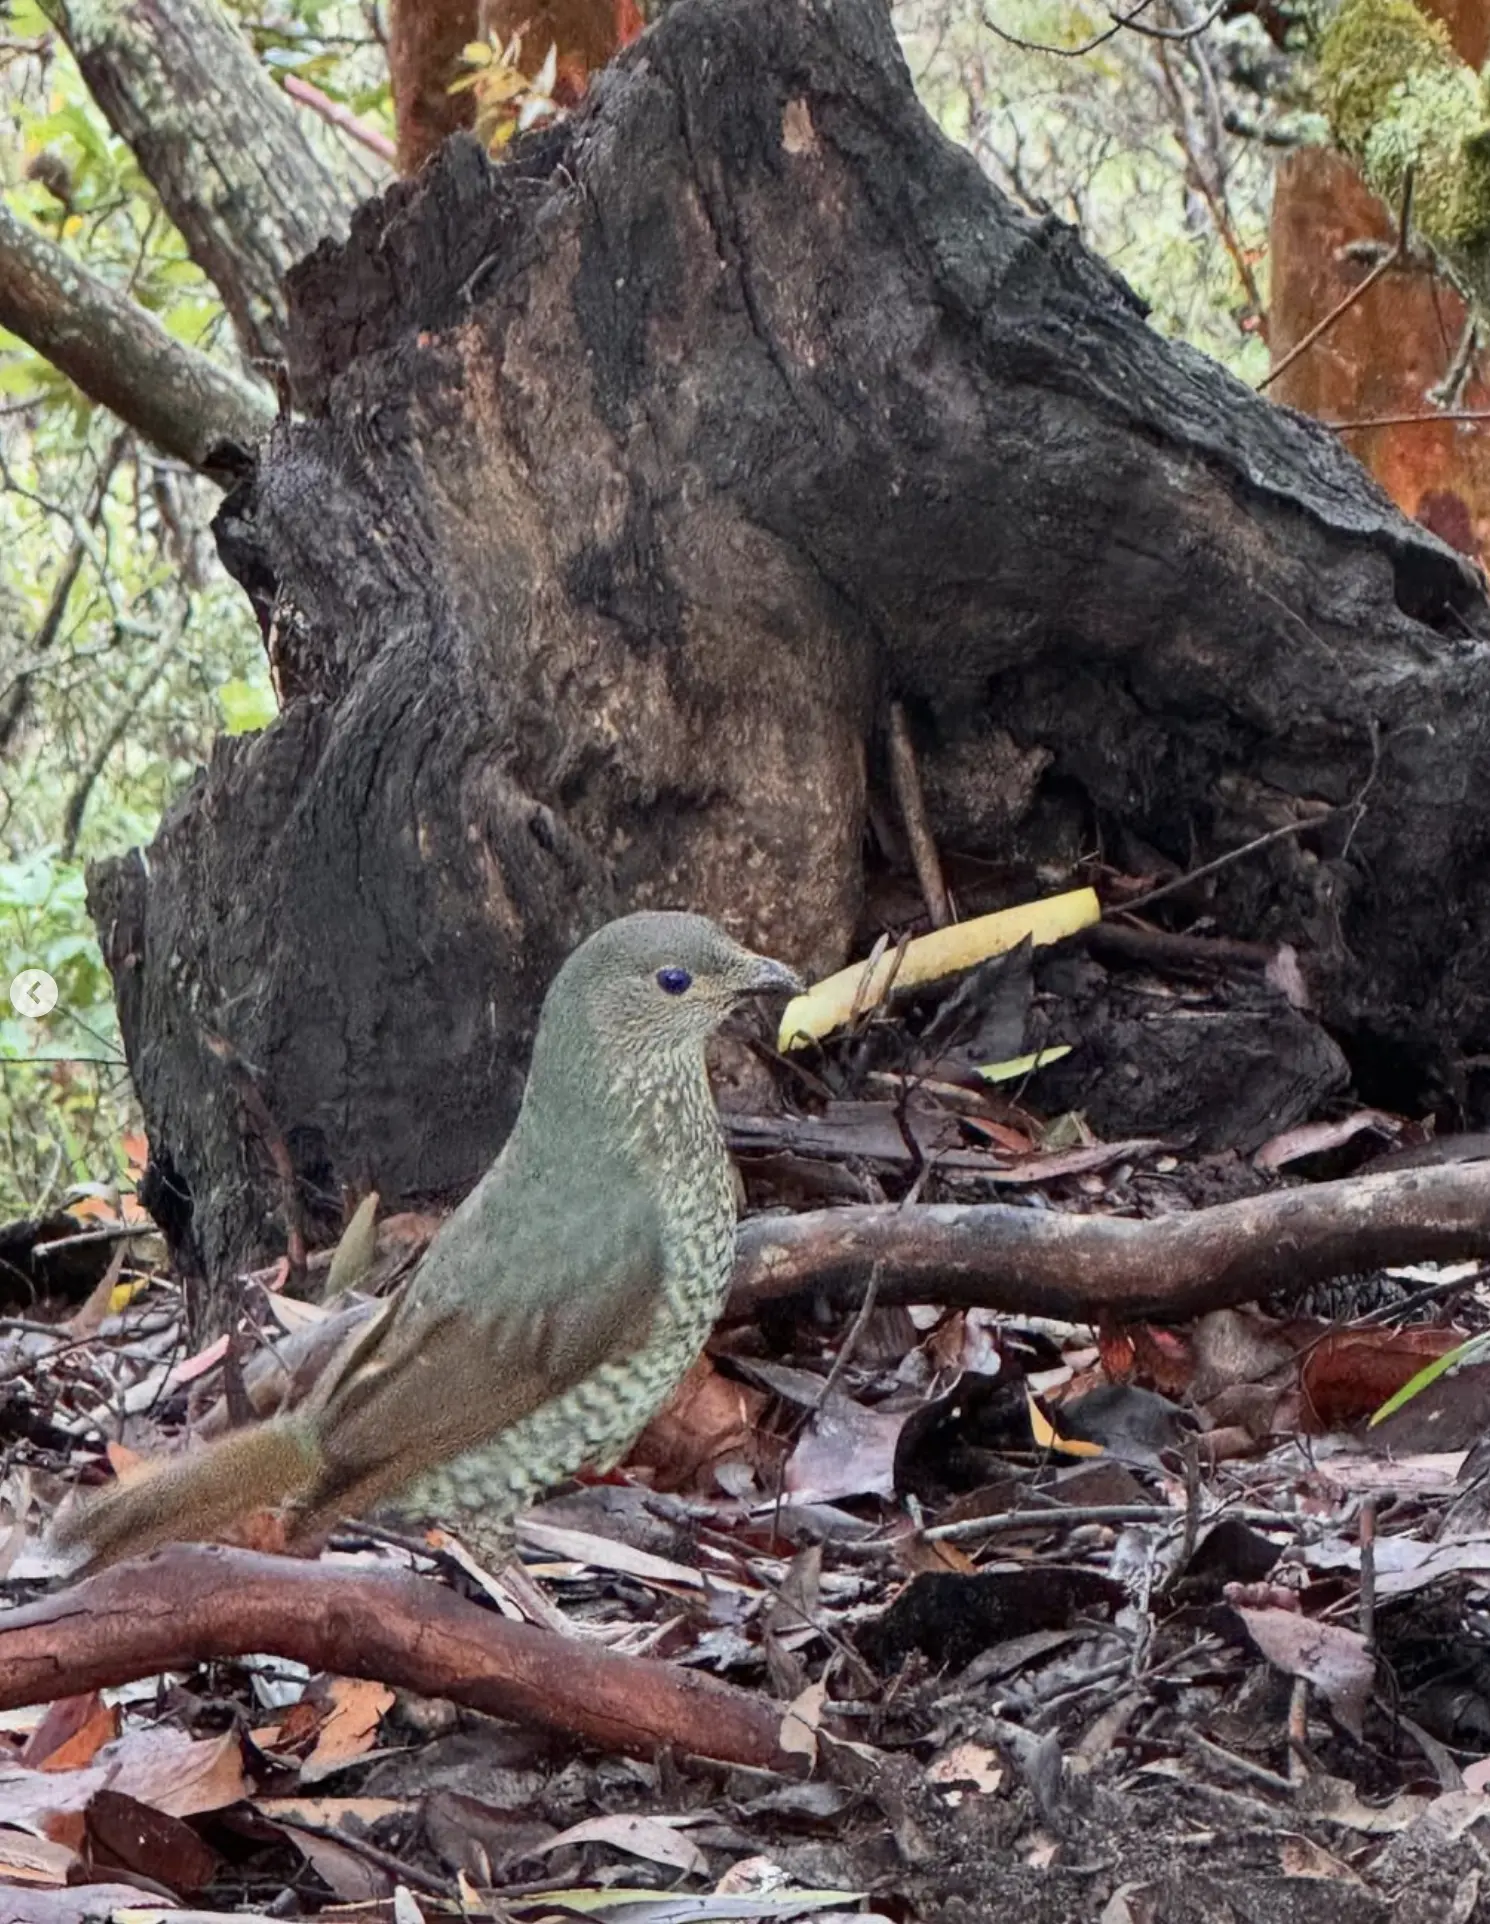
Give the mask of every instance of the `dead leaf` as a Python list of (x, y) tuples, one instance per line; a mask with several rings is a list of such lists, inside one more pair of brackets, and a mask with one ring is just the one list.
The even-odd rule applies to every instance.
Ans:
[(1100, 907), (1094, 890), (1084, 888), (955, 924), (908, 942), (903, 949), (888, 949), (876, 959), (851, 965), (819, 982), (789, 1003), (781, 1019), (778, 1046), (784, 1053), (828, 1033), (881, 1002), (893, 986), (907, 988), (939, 980), (1029, 940), (1038, 945), (1051, 943), (1100, 919)]
[(114, 1440), (109, 1440), (106, 1444), (106, 1453), (107, 1459), (116, 1477), (123, 1478), (131, 1473), (144, 1467), (147, 1461), (143, 1455)]
[(797, 1503), (827, 1502), (853, 1494), (893, 1495), (896, 1445), (908, 1414), (871, 1410), (842, 1395), (833, 1394), (811, 1419), (788, 1460), (783, 1475), (783, 1490)]
[(139, 1726), (100, 1748), (87, 1767), (51, 1772), (0, 1762), (0, 1810), (12, 1822), (30, 1825), (66, 1842), (82, 1841), (81, 1814), (100, 1790), (110, 1789), (177, 1818), (221, 1808), (246, 1795), (239, 1740), (234, 1732), (201, 1742), (174, 1728)]
[(109, 1787), (178, 1818), (226, 1807), (247, 1795), (238, 1735), (231, 1730), (216, 1738), (197, 1740), (170, 1726), (133, 1729), (98, 1752), (96, 1762), (109, 1770)]
[(801, 1754), (814, 1763), (817, 1757), (819, 1728), (822, 1711), (827, 1700), (827, 1685), (821, 1681), (808, 1686), (786, 1708), (782, 1720), (778, 1741), (782, 1750), (792, 1754)]
[(53, 1772), (76, 1769), (91, 1763), (100, 1747), (118, 1737), (120, 1716), (116, 1708), (105, 1705), (98, 1691), (84, 1695), (56, 1700), (50, 1706), (21, 1751), (19, 1761), (30, 1768)]
[(380, 1198), (378, 1192), (370, 1191), (358, 1204), (337, 1245), (328, 1268), (324, 1290), (328, 1299), (355, 1285), (371, 1270), (377, 1255), (377, 1215)]
[(111, 1312), (113, 1293), (128, 1252), (128, 1246), (122, 1239), (114, 1248), (104, 1274), (81, 1306), (59, 1328), (73, 1338), (95, 1335)]
[(70, 1873), (79, 1862), (78, 1852), (64, 1844), (20, 1830), (0, 1827), (0, 1878), (7, 1882), (35, 1887), (60, 1888), (67, 1885)]
[(199, 1380), (221, 1361), (227, 1352), (231, 1338), (225, 1333), (205, 1348), (175, 1366), (167, 1380), (168, 1386), (174, 1388)]
[(103, 1788), (91, 1799), (86, 1813), (90, 1862), (101, 1868), (113, 1868), (142, 1873), (174, 1890), (186, 1892), (200, 1890), (212, 1880), (220, 1860), (186, 1822), (114, 1789)]
[(708, 1867), (703, 1852), (681, 1832), (680, 1826), (699, 1821), (693, 1817), (673, 1817), (616, 1814), (583, 1821), (557, 1834), (535, 1850), (534, 1855), (545, 1854), (563, 1845), (597, 1842), (692, 1875), (706, 1875)]
[(331, 1679), (325, 1690), (331, 1707), (321, 1726), (314, 1745), (302, 1767), (302, 1780), (308, 1783), (361, 1756), (373, 1747), (382, 1716), (394, 1705), (395, 1693), (387, 1686), (374, 1680), (337, 1677)]
[(1253, 1166), (1264, 1172), (1275, 1171), (1291, 1162), (1341, 1146), (1367, 1129), (1394, 1141), (1403, 1128), (1403, 1118), (1375, 1109), (1362, 1109), (1338, 1121), (1305, 1123), (1276, 1135), (1263, 1144), (1253, 1155)]
[(1287, 1835), (1282, 1840), (1280, 1854), (1281, 1868), (1289, 1876), (1330, 1878), (1364, 1887), (1363, 1881), (1350, 1866), (1305, 1836)]
[(1003, 1769), (993, 1751), (975, 1743), (966, 1742), (956, 1745), (931, 1761), (926, 1770), (927, 1781), (942, 1786), (969, 1786), (982, 1793), (993, 1793), (999, 1789), (1003, 1780)]
[[(1327, 1432), (1345, 1426), (1373, 1412), (1425, 1366), (1450, 1352), (1464, 1340), (1461, 1334), (1448, 1329), (1412, 1326), (1402, 1328), (1330, 1329), (1320, 1326), (1322, 1333), (1305, 1354), (1300, 1382), (1316, 1425)], [(1477, 1385), (1476, 1403), (1484, 1406), (1485, 1377)], [(1471, 1386), (1475, 1378), (1465, 1371)]]
[(373, 1903), (392, 1894), (394, 1880), (390, 1874), (340, 1842), (288, 1827), (286, 1833), (316, 1872), (340, 1899), (353, 1903)]
[(712, 1487), (715, 1469), (731, 1459), (754, 1463), (754, 1436), (767, 1399), (759, 1390), (723, 1377), (706, 1356), (698, 1358), (671, 1399), (646, 1426), (626, 1459), (628, 1465), (653, 1470), (655, 1488), (670, 1490)]
[(253, 1807), (272, 1822), (282, 1818), (292, 1818), (335, 1829), (348, 1817), (368, 1827), (387, 1816), (406, 1811), (411, 1807), (404, 1800), (373, 1796), (325, 1797), (287, 1795), (272, 1797), (258, 1797), (253, 1800)]
[(1311, 1619), (1291, 1610), (1239, 1608), (1237, 1613), (1264, 1656), (1284, 1672), (1306, 1679), (1320, 1689), (1345, 1728), (1360, 1739), (1364, 1712), (1375, 1678), (1374, 1660), (1364, 1638), (1357, 1631)]
[[(517, 1534), (522, 1540), (547, 1553), (593, 1569), (608, 1570), (647, 1582), (699, 1590), (706, 1588), (701, 1572), (610, 1538), (551, 1524), (526, 1514), (517, 1521)], [(745, 1589), (746, 1585), (724, 1586)]]

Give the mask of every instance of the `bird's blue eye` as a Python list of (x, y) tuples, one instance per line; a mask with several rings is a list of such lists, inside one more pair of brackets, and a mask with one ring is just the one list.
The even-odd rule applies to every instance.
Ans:
[(684, 994), (692, 985), (692, 978), (689, 972), (682, 967), (670, 966), (658, 970), (656, 978), (658, 984), (664, 992), (674, 996)]

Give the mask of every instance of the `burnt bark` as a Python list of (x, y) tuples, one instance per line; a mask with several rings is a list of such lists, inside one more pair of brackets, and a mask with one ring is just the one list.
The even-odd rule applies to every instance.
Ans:
[(564, 949), (605, 914), (641, 903), (691, 903), (809, 969), (841, 961), (859, 915), (864, 808), (887, 696), (905, 704), (938, 837), (1002, 864), (1019, 889), (1097, 848), (1136, 869), (1193, 864), (1304, 814), (1314, 825), (1208, 880), (1199, 902), (1231, 934), (1296, 946), (1316, 1003), (1367, 1076), (1441, 1090), (1486, 1043), (1486, 824), (1487, 604), (1469, 566), (1398, 512), (1329, 435), (1147, 327), (1139, 300), (1061, 224), (1016, 213), (923, 114), (878, 0), (683, 0), (599, 80), (584, 111), (496, 167), (466, 140), (358, 215), (346, 246), (324, 246), (290, 278), (289, 360), (297, 409), (219, 516), (220, 546), (263, 613), (285, 712), (262, 737), (225, 742), (149, 850), (98, 870), (92, 891), (176, 1234), (212, 1273), (273, 1239), (273, 1178), (201, 1036), (216, 1031), (252, 1066), (312, 1200), (370, 1180), (390, 1202), (468, 1185), (511, 1122), (537, 996)]

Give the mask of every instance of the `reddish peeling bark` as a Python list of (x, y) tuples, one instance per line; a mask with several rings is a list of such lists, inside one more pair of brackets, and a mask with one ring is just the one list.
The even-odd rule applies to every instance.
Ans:
[(512, 1622), (413, 1575), (356, 1571), (220, 1548), (177, 1546), (145, 1559), (122, 1564), (59, 1595), (6, 1615), (0, 1627), (0, 1708), (52, 1700), (216, 1659), (254, 1653), (278, 1654), (339, 1675), (373, 1678), (426, 1695), (442, 1696), (498, 1717), (560, 1731), (603, 1749), (646, 1756), (668, 1748), (758, 1769), (793, 1770), (793, 1759), (779, 1744), (783, 1707), (670, 1664), (617, 1655), (585, 1642)]
[[(1344, 435), (1344, 442), (1401, 507), (1458, 549), (1482, 559), (1490, 550), (1490, 443), (1482, 424), (1449, 421), (1404, 422), (1401, 417), (1434, 414), (1429, 391), (1446, 376), (1465, 324), (1465, 304), (1444, 280), (1409, 262), (1387, 273), (1270, 386), (1272, 398), (1327, 421), (1368, 423)], [(1293, 154), (1280, 169), (1274, 196), (1271, 244), (1271, 346), (1276, 363), (1364, 279), (1372, 263), (1342, 253), (1353, 243), (1374, 240), (1391, 245), (1397, 210), (1387, 210), (1346, 160), (1325, 148), (1308, 148)], [(1490, 7), (1485, 0), (1424, 0), (1425, 10), (1446, 22), (1461, 58), (1478, 70), (1490, 49)], [(1490, 408), (1490, 386), (1476, 379), (1466, 387), (1457, 405), (1466, 410)]]
[(461, 72), (460, 50), (478, 36), (478, 0), (392, 0), (389, 16), (388, 54), (397, 134), (397, 163), (401, 174), (415, 173), (451, 133), (470, 126), (473, 116), (473, 97), (469, 91), (450, 92), (451, 84)]

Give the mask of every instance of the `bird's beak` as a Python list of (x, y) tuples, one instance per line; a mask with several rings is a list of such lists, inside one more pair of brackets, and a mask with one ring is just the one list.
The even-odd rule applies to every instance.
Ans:
[(746, 957), (736, 982), (737, 992), (742, 995), (765, 993), (793, 996), (802, 994), (805, 990), (805, 983), (797, 973), (781, 963), (771, 958), (751, 954)]

